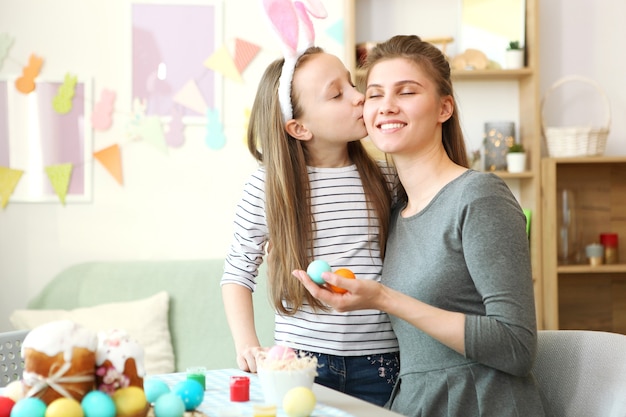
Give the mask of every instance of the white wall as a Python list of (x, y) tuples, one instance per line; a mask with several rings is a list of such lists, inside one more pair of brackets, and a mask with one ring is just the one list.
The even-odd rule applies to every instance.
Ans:
[[(189, 129), (185, 147), (162, 154), (145, 143), (126, 144), (123, 149), (124, 186), (120, 187), (99, 164), (94, 164), (94, 197), (92, 203), (67, 205), (10, 203), (0, 214), (0, 331), (9, 330), (8, 316), (13, 309), (20, 308), (57, 273), (68, 266), (82, 261), (116, 259), (191, 259), (223, 256), (229, 243), (233, 209), (245, 177), (256, 167), (243, 144), (243, 110), (251, 105), (257, 83), (265, 66), (279, 54), (275, 40), (258, 16), (242, 16), (241, 11), (256, 6), (256, 0), (226, 0), (224, 4), (224, 42), (238, 37), (267, 46), (244, 73), (244, 85), (224, 81), (224, 123), (228, 141), (224, 149), (213, 151), (204, 146), (202, 129)], [(11, 58), (23, 61), (33, 52), (45, 57), (43, 73), (61, 78), (68, 71), (94, 76), (96, 93), (105, 88), (116, 89), (120, 104), (130, 97), (128, 17), (130, 0), (61, 0), (54, 2), (35, 0), (1, 0), (0, 5), (0, 33), (7, 32), (17, 39), (1, 70), (2, 74), (19, 74), (22, 70)], [(612, 105), (613, 116), (606, 154), (626, 154), (626, 57), (622, 40), (626, 38), (626, 3), (609, 0), (545, 0), (541, 2), (541, 80), (542, 92), (563, 75), (580, 74), (600, 82), (606, 89)], [(119, 140), (124, 134), (124, 116), (118, 114), (111, 131), (95, 134), (94, 149), (100, 149)], [(334, 45), (334, 41), (318, 31), (319, 42), (331, 52), (342, 54), (343, 50)], [(325, 2), (333, 18), (342, 9), (337, 0)]]
[[(222, 2), (224, 18), (223, 42), (232, 52), (234, 39), (239, 37), (264, 48), (243, 73), (244, 84), (224, 79), (223, 122), (228, 143), (222, 150), (211, 150), (204, 144), (204, 127), (188, 128), (185, 146), (163, 154), (147, 143), (127, 143), (124, 138), (131, 98), (130, 77), (130, 0), (61, 0), (52, 2), (37, 0), (1, 0), (0, 5), (0, 33), (8, 33), (16, 39), (0, 74), (19, 75), (31, 52), (44, 57), (41, 76), (62, 78), (67, 72), (93, 77), (96, 100), (103, 88), (116, 90), (117, 96), (113, 127), (108, 131), (94, 134), (94, 149), (98, 150), (115, 143), (121, 143), (124, 185), (120, 187), (98, 162), (94, 162), (93, 202), (63, 206), (59, 203), (10, 203), (0, 214), (0, 331), (10, 330), (8, 316), (15, 308), (21, 308), (56, 274), (70, 265), (90, 260), (111, 260), (194, 259), (224, 256), (230, 241), (234, 208), (246, 178), (257, 166), (244, 145), (245, 123), (244, 109), (251, 107), (258, 82), (266, 66), (281, 54), (279, 45), (269, 27), (257, 12), (260, 8), (258, 0), (228, 0)], [(324, 21), (316, 21), (317, 39), (329, 52), (344, 56), (344, 47), (326, 33), (326, 28), (343, 18), (343, 2), (333, 1), (325, 5), (330, 16)], [(201, 3), (201, 1), (169, 0), (171, 4)]]

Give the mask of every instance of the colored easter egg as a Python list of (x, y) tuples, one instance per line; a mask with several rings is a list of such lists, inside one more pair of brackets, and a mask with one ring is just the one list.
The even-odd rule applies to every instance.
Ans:
[(84, 417), (84, 412), (79, 402), (72, 398), (61, 397), (56, 399), (49, 404), (45, 413), (45, 417)]
[(288, 417), (306, 417), (310, 416), (314, 409), (316, 404), (316, 397), (310, 388), (301, 386), (290, 389), (285, 395), (283, 399), (283, 409)]
[(162, 395), (166, 393), (170, 392), (169, 386), (164, 382), (158, 379), (152, 379), (144, 380), (144, 391), (148, 402), (153, 403)]
[(331, 272), (331, 267), (326, 261), (322, 260), (313, 260), (307, 268), (307, 273), (313, 281), (319, 285), (323, 285), (325, 282), (322, 277), (322, 273), (327, 272)]
[(107, 394), (101, 391), (94, 390), (90, 392), (82, 399), (81, 404), (86, 417), (116, 417), (116, 408), (113, 399)]
[(14, 407), (15, 403), (11, 398), (0, 396), (0, 417), (10, 417), (12, 408)]
[(161, 417), (183, 417), (185, 410), (185, 405), (182, 400), (178, 395), (173, 392), (168, 392), (161, 395), (156, 401), (154, 405), (154, 411), (156, 416)]
[(178, 383), (173, 387), (172, 391), (181, 398), (184, 404), (186, 411), (191, 411), (196, 409), (202, 402), (204, 398), (204, 388), (199, 382), (194, 380), (188, 379)]
[(41, 399), (34, 397), (29, 397), (21, 400), (16, 403), (11, 411), (11, 417), (44, 417), (46, 410), (46, 405)]
[(22, 380), (15, 380), (6, 385), (3, 390), (3, 396), (12, 399), (16, 403), (24, 398), (24, 386)]
[(117, 412), (118, 417), (127, 417), (132, 416), (146, 408), (147, 402), (145, 394), (141, 388), (134, 386), (128, 386), (130, 387), (121, 388), (114, 392), (112, 396)]
[(297, 355), (293, 349), (287, 346), (275, 345), (268, 350), (267, 355), (267, 359), (274, 360), (278, 360), (291, 359), (296, 358)]
[[(335, 271), (334, 273), (341, 276), (345, 278), (354, 279), (357, 277), (355, 275), (351, 270), (344, 268)], [(345, 293), (348, 291), (343, 288), (329, 284), (330, 287), (333, 292), (340, 293)]]

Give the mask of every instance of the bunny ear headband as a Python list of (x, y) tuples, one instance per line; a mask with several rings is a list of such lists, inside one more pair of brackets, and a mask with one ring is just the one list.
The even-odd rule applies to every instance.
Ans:
[[(282, 46), (285, 61), (283, 65), (281, 76), (279, 80), (278, 94), (282, 115), (285, 122), (293, 118), (293, 107), (291, 101), (291, 86), (296, 63), (298, 59), (306, 49), (314, 44), (315, 32), (309, 14), (316, 18), (322, 19), (327, 17), (327, 13), (320, 0), (295, 0), (262, 0), (263, 7), (266, 15), (275, 32), (277, 33)], [(302, 22), (305, 41), (300, 50), (298, 49), (300, 29), (299, 22)]]

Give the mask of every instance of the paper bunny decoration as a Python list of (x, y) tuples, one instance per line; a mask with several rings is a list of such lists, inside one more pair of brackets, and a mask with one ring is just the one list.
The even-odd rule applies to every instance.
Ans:
[[(320, 0), (306, 0), (302, 1), (282, 0), (262, 0), (264, 11), (271, 25), (277, 34), (281, 43), (285, 60), (279, 82), (278, 95), (284, 122), (293, 118), (293, 110), (291, 102), (291, 85), (297, 59), (309, 47), (314, 45), (315, 33), (309, 14), (316, 18), (323, 19), (327, 17), (327, 12)], [(305, 38), (303, 44), (299, 46), (300, 22), (302, 27)]]

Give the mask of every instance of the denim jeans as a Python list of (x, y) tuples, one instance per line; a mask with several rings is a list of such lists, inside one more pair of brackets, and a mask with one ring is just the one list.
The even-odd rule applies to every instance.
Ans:
[(317, 383), (383, 407), (387, 402), (398, 377), (400, 365), (399, 352), (380, 354), (374, 354), (363, 356), (340, 356), (303, 352), (318, 357), (318, 376), (314, 379)]

